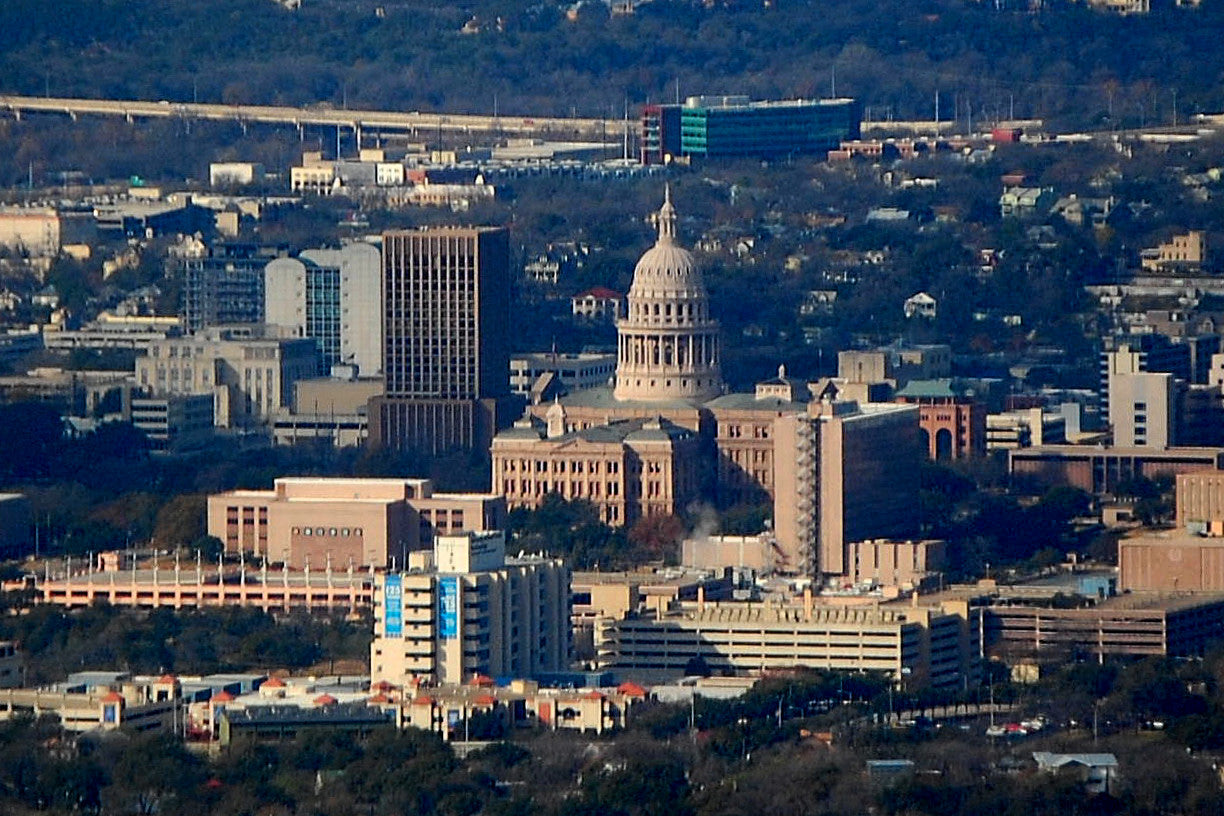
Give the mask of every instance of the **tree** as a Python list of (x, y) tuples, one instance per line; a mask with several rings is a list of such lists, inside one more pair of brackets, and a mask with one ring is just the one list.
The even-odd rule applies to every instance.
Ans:
[(661, 560), (667, 563), (678, 563), (680, 546), (686, 531), (686, 526), (680, 518), (671, 514), (644, 517), (634, 524), (628, 535), (629, 542), (641, 550), (644, 557), (650, 560)]
[(63, 427), (59, 413), (47, 405), (32, 403), (14, 403), (0, 406), (0, 472), (6, 480), (36, 478), (47, 474), (58, 460), (63, 443)]
[(206, 535), (206, 496), (202, 494), (186, 494), (173, 497), (163, 505), (157, 515), (153, 531), (153, 541), (158, 547), (179, 547), (198, 541)]

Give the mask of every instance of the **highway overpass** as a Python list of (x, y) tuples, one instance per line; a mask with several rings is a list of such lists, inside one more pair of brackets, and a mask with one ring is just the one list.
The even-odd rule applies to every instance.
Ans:
[(426, 136), (441, 133), (498, 133), (514, 137), (534, 137), (575, 140), (621, 139), (626, 128), (635, 129), (636, 123), (631, 120), (521, 116), (483, 116), (479, 115), (342, 109), (321, 105), (305, 107), (242, 105), (103, 99), (91, 99), (0, 95), (0, 109), (19, 119), (25, 114), (46, 113), (66, 115), (75, 119), (80, 116), (121, 116), (128, 120), (162, 118), (231, 121), (241, 124), (262, 123), (297, 126), (325, 126), (350, 130), (359, 138), (366, 131)]

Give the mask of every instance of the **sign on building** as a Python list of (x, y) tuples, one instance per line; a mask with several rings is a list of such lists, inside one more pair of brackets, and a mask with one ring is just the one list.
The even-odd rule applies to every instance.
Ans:
[(458, 637), (458, 629), (459, 579), (455, 576), (447, 576), (439, 578), (439, 635), (442, 640), (454, 639)]
[(402, 636), (403, 622), (403, 593), (401, 576), (397, 574), (390, 574), (386, 576), (384, 587), (384, 594), (385, 612), (384, 616), (385, 628), (385, 637)]

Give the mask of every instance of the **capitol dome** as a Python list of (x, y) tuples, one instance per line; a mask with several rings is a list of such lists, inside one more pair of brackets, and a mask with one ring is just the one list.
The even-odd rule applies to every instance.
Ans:
[(668, 189), (664, 203), (658, 214), (658, 237), (655, 245), (640, 257), (635, 269), (629, 296), (655, 297), (668, 293), (693, 296), (706, 296), (700, 272), (692, 253), (677, 244), (675, 239), (676, 223), (676, 211), (670, 199), (670, 189)]
[(618, 359), (615, 396), (621, 400), (707, 399), (722, 393), (722, 383), (719, 368), (718, 323), (710, 318), (708, 298), (697, 263), (692, 254), (676, 243), (676, 213), (668, 188), (663, 205), (658, 214), (658, 237), (654, 246), (642, 255), (635, 268), (633, 281), (628, 294), (628, 314), (618, 325)]

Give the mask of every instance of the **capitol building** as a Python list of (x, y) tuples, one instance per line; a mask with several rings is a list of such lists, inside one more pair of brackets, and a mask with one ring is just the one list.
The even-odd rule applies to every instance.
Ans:
[(657, 215), (657, 239), (636, 264), (625, 317), (618, 322), (616, 375), (608, 387), (580, 391), (548, 403), (530, 406), (523, 418), (494, 438), (491, 448), (494, 491), (504, 494), (510, 507), (537, 507), (549, 493), (592, 502), (608, 525), (629, 527), (644, 517), (680, 514), (702, 502), (722, 507), (773, 502), (779, 566), (785, 572), (816, 575), (845, 573), (845, 544), (876, 537), (909, 534), (915, 523), (919, 451), (918, 411), (912, 406), (843, 400), (832, 382), (810, 383), (787, 376), (784, 367), (749, 393), (729, 393), (721, 377), (721, 334), (695, 257), (679, 242), (677, 213), (669, 191)]

